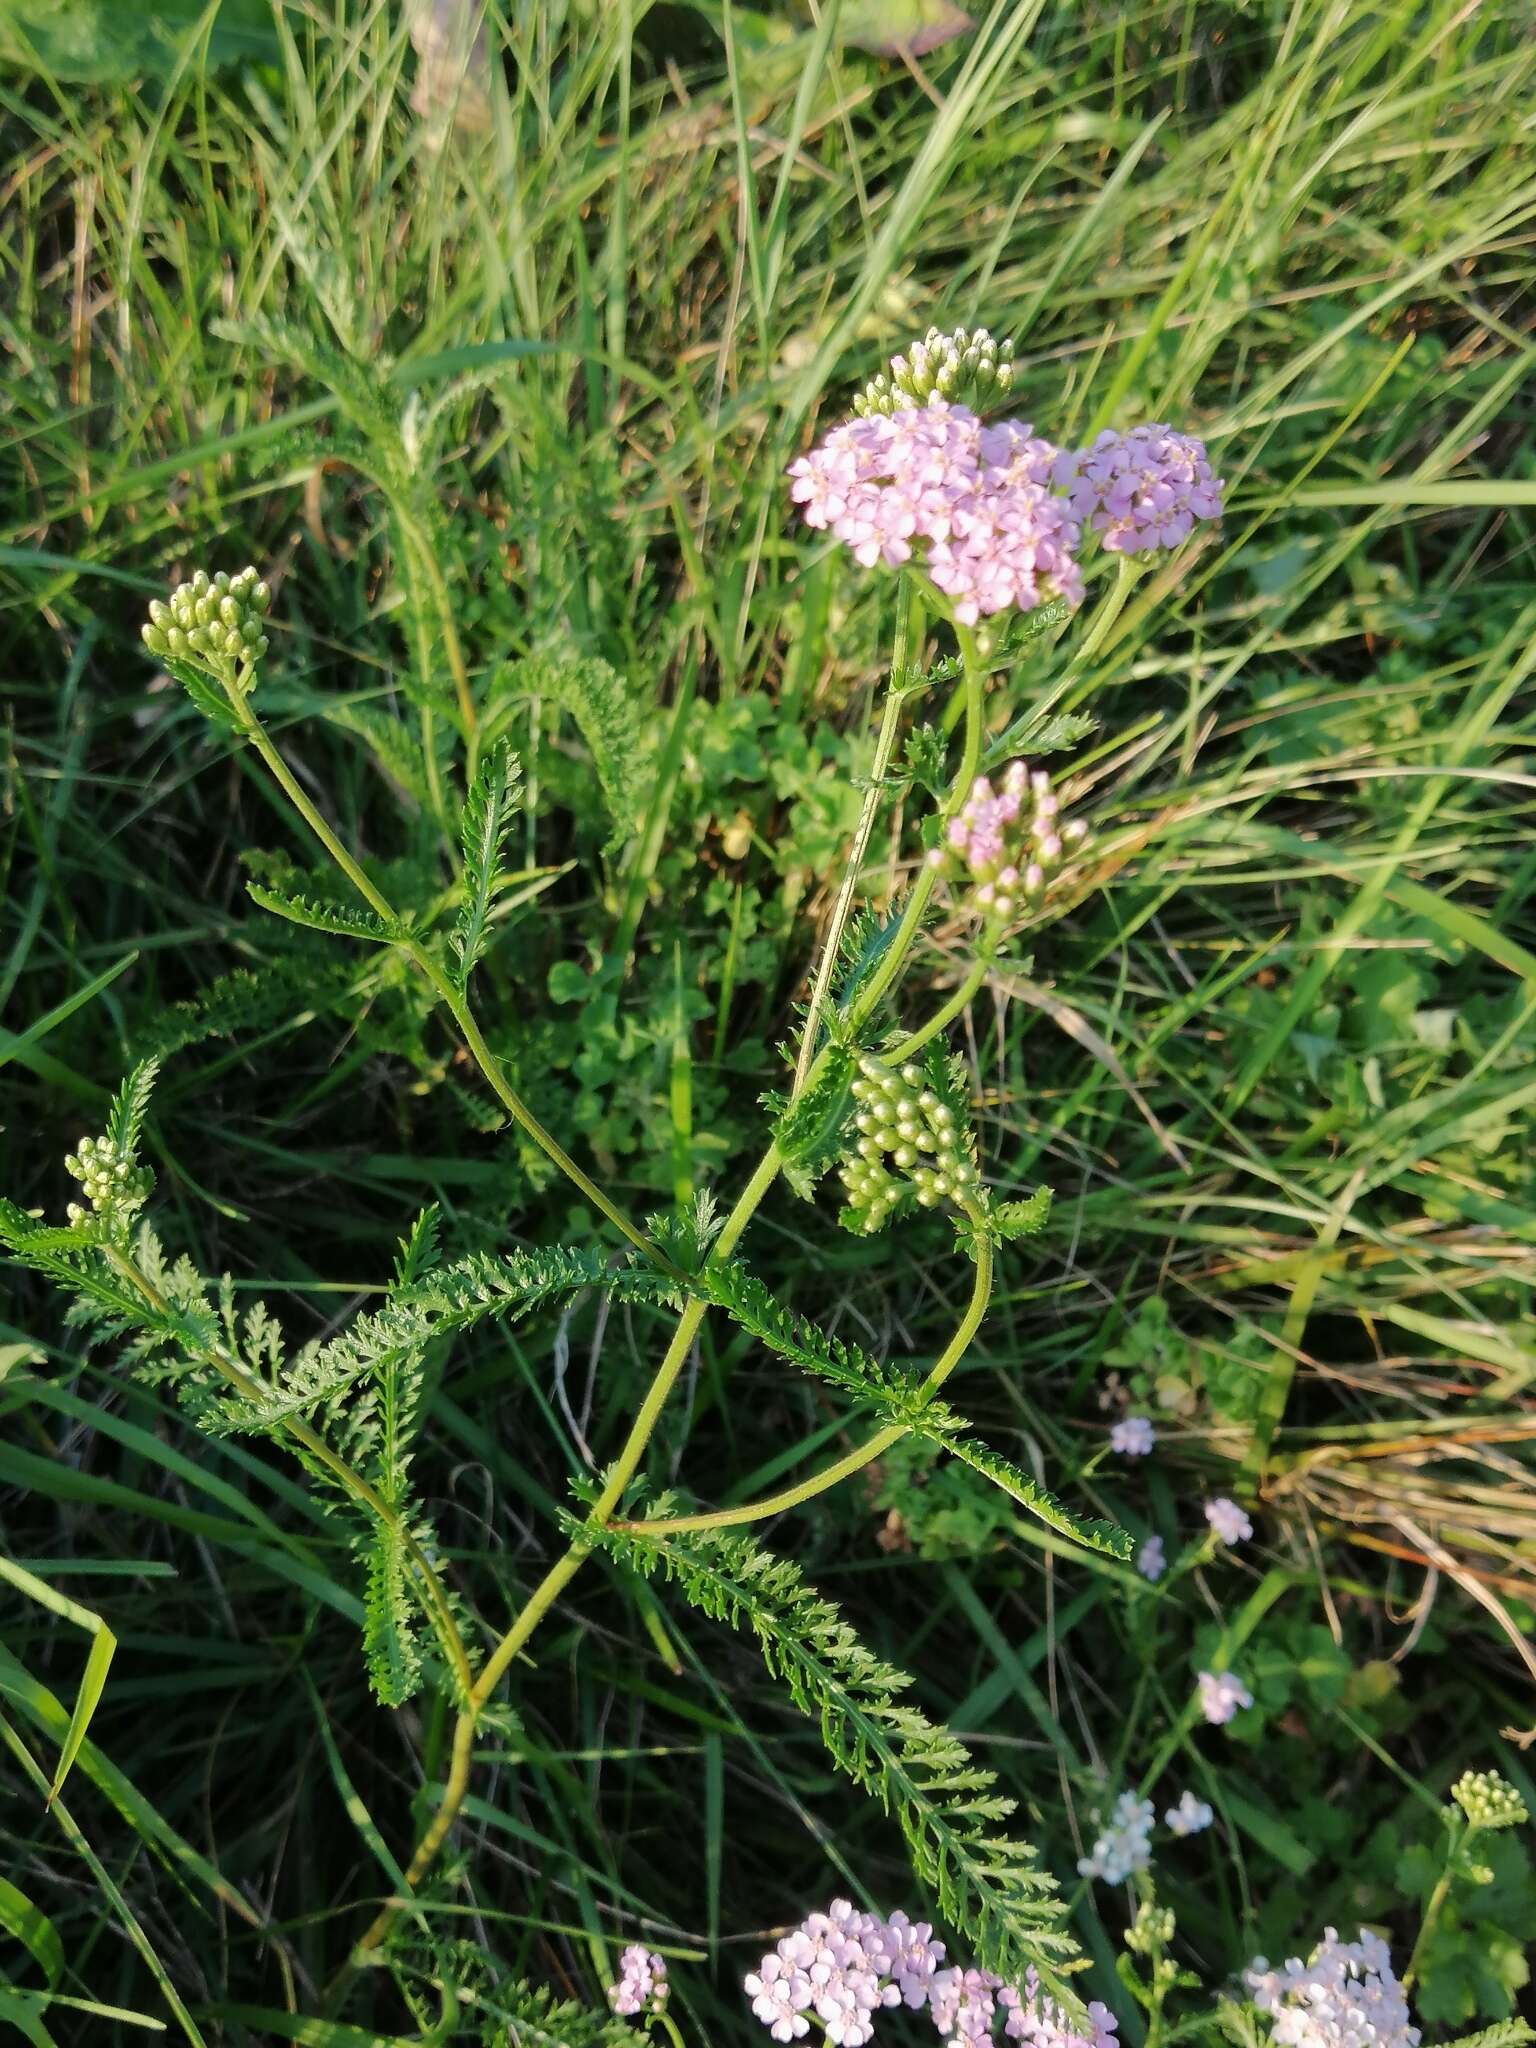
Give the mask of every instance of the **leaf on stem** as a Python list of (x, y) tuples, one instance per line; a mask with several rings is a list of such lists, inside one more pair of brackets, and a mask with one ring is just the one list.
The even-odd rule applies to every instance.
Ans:
[(461, 817), (460, 834), (464, 860), (463, 895), (452, 944), (457, 963), (453, 977), (461, 995), (487, 941), (491, 902), (500, 874), (507, 837), (521, 798), (521, 770), (518, 758), (506, 742), (500, 742), (485, 754), (468, 792)]
[(838, 1608), (806, 1584), (796, 1567), (736, 1532), (634, 1532), (568, 1520), (572, 1533), (645, 1577), (659, 1569), (703, 1612), (755, 1637), (766, 1665), (816, 1725), (833, 1762), (898, 1820), (920, 1879), (929, 1886), (940, 1912), (975, 1935), (979, 1961), (1012, 1981), (1032, 1965), (1053, 1994), (1075, 2011), (1079, 2003), (1065, 1978), (1078, 1956), (1053, 1879), (1040, 1868), (1033, 1848), (998, 1832), (1015, 1807), (955, 1735), (898, 1698), (912, 1681), (864, 1647)]
[(292, 923), (337, 936), (368, 939), (383, 944), (395, 944), (409, 937), (411, 928), (406, 920), (385, 920), (371, 911), (313, 899), (297, 892), (287, 892), (266, 884), (247, 881), (247, 893), (258, 906)]

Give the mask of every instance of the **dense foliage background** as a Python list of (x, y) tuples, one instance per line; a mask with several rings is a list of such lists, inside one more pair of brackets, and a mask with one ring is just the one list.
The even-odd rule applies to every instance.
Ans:
[[(4, 0), (0, 613), (0, 986), (7, 1193), (56, 1216), (70, 1191), (60, 1162), (135, 1056), (166, 1055), (150, 1128), (162, 1236), (317, 1336), (369, 1301), (424, 1202), (454, 1247), (591, 1240), (594, 1219), (511, 1134), (402, 968), (260, 915), (243, 883), (314, 866), (262, 782), (142, 654), (145, 602), (191, 568), (259, 564), (276, 589), (267, 718), (337, 829), (409, 897), (442, 887), (456, 630), (468, 689), (517, 744), (533, 797), (480, 998), (495, 1049), (560, 1138), (641, 1212), (741, 1179), (858, 808), (892, 592), (791, 519), (782, 468), (882, 359), (930, 323), (981, 322), (1016, 341), (1015, 411), (1061, 442), (1136, 416), (1202, 432), (1229, 486), (1223, 533), (1157, 577), (1095, 669), (1097, 729), (1070, 759), (1102, 826), (1140, 825), (1141, 848), (977, 1001), (962, 1032), (996, 1185), (1056, 1190), (1049, 1233), (1009, 1255), (999, 1306), (956, 1391), (993, 1440), (1081, 1508), (1181, 1542), (1210, 1491), (1256, 1491), (1257, 1542), (1158, 1604), (1122, 1568), (1070, 1553), (966, 1471), (909, 1452), (768, 1532), (1002, 1774), (1045, 1861), (1067, 1884), (1107, 1799), (1159, 1762), (1217, 1807), (1212, 1832), (1158, 1852), (1158, 1884), (1207, 1980), (1365, 1918), (1402, 1931), (1436, 1875), (1437, 1803), (1462, 1768), (1494, 1764), (1531, 1794), (1536, 1556), (1531, 1064), (1536, 1048), (1531, 372), (1535, 42), (1522, 4), (1011, 5), (914, 57), (924, 7), (506, 6), (455, 122), (395, 8), (362, 0), (147, 20), (135, 40), (82, 0), (51, 12)], [(60, 1824), (8, 1756), (4, 1868), (59, 1931), (71, 1993), (162, 2016), (171, 1985), (212, 2043), (282, 2038), (385, 1892), (439, 1770), (444, 1728), (372, 1702), (357, 1651), (353, 1560), (290, 1466), (265, 1450), (203, 1440), (17, 1278), (0, 1326), (0, 1515), (7, 1552), (109, 1621), (120, 1647)], [(770, 1927), (846, 1888), (918, 1907), (895, 1829), (847, 1790), (744, 1642), (600, 1567), (565, 1602), (487, 1742), (433, 1922), (514, 1973), (596, 2002), (614, 1943), (641, 1931), (671, 1955), (685, 2032), (744, 2039), (740, 1978)], [(443, 1349), (418, 1469), (473, 1605), (498, 1623), (549, 1554), (568, 1484), (610, 1453), (666, 1334), (659, 1314), (577, 1308)], [(941, 1222), (864, 1242), (780, 1189), (751, 1238), (752, 1261), (807, 1316), (921, 1363), (952, 1327), (966, 1283)], [(747, 1498), (844, 1430), (833, 1399), (712, 1327), (651, 1465), (708, 1501)], [(1426, 2025), (1455, 2029), (1512, 2009), (1536, 1932), (1536, 1886), (1517, 1838), (1501, 1837), (1495, 1883), (1455, 1899), (1417, 2000)], [(78, 1629), (4, 1588), (0, 1688), (14, 1741), (50, 1757), (86, 1651)], [(1258, 1698), (1229, 1732), (1188, 1727), (1188, 1688), (1223, 1629)], [(1073, 1922), (1107, 1998), (1124, 1896), (1078, 1884)], [(1161, 1414), (1160, 1455), (1135, 1469), (1101, 1455), (1125, 1396)], [(546, 691), (536, 656), (553, 645), (604, 658), (626, 685)], [(965, 933), (937, 925), (922, 960), (935, 992), (963, 972)], [(867, 878), (888, 904), (915, 844), (891, 828)], [(130, 2039), (126, 2021), (57, 2015), (58, 2040)], [(399, 1989), (379, 1983), (374, 2023), (409, 2027)], [(1014, 682), (1021, 711), (1062, 654)]]

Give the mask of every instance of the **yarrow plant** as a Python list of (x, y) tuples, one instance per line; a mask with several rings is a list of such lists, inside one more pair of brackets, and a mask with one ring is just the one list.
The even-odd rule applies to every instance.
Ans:
[(1151, 1420), (1144, 1416), (1131, 1416), (1112, 1426), (1110, 1437), (1110, 1450), (1119, 1455), (1138, 1458), (1149, 1455), (1155, 1447), (1157, 1439)]
[(1232, 1547), (1250, 1539), (1253, 1534), (1253, 1525), (1245, 1511), (1229, 1497), (1221, 1496), (1206, 1503), (1204, 1510), (1205, 1518), (1216, 1541), (1225, 1546)]
[[(1096, 607), (1066, 669), (1072, 681), (1125, 605), (1128, 557), (1177, 546), (1221, 511), (1222, 490), (1197, 439), (1166, 427), (1134, 428), (1074, 451), (994, 412), (1013, 382), (1008, 345), (965, 329), (912, 347), (788, 473), (804, 524), (834, 536), (858, 568), (894, 570), (894, 640), (874, 762), (784, 1091), (772, 1101), (762, 1156), (728, 1205), (639, 1218), (538, 1117), (481, 1023), (486, 960), (500, 943), (513, 824), (528, 798), (515, 754), (476, 689), (449, 596), (429, 577), (449, 683), (432, 674), (430, 629), (410, 700), (423, 708), (423, 803), (458, 842), (439, 874), (365, 863), (336, 831), (305, 773), (272, 741), (261, 703), (277, 598), (257, 569), (198, 571), (150, 609), (144, 647), (233, 745), (247, 749), (349, 895), (290, 887), (273, 861), (249, 885), (259, 910), (348, 945), (377, 948), (449, 1039), (456, 1086), (477, 1075), (483, 1126), (502, 1120), (589, 1208), (597, 1241), (449, 1252), (435, 1208), (403, 1220), (399, 1259), (369, 1307), (320, 1340), (293, 1345), (274, 1314), (160, 1241), (142, 1142), (156, 1066), (134, 1069), (101, 1132), (79, 1140), (68, 1162), (84, 1193), (61, 1226), (3, 1204), (0, 1234), (15, 1258), (51, 1279), (130, 1370), (179, 1398), (193, 1427), (285, 1446), (357, 1557), (365, 1664), (379, 1701), (394, 1708), (427, 1686), (452, 1729), (442, 1781), (393, 1894), (362, 1929), (326, 1994), (327, 2013), (342, 2011), (364, 1966), (408, 1940), (412, 1897), (430, 1889), (470, 1792), (483, 1723), (563, 1592), (597, 1553), (636, 1577), (658, 1575), (708, 1616), (746, 1628), (844, 1773), (897, 1820), (932, 1905), (968, 1948), (962, 1968), (926, 1920), (878, 1919), (840, 1901), (781, 1941), (748, 1982), (756, 2014), (780, 2041), (819, 2027), (838, 2048), (861, 2048), (885, 2007), (925, 2008), (941, 2035), (978, 2041), (992, 2031), (1045, 2048), (1109, 2048), (1114, 2023), (1072, 1987), (1080, 1957), (1055, 1880), (1008, 1827), (1010, 1804), (960, 1741), (896, 1696), (909, 1681), (867, 1653), (838, 1613), (750, 1532), (859, 1473), (906, 1438), (962, 1463), (1049, 1530), (1051, 1545), (1125, 1564), (1132, 1546), (1120, 1528), (1082, 1514), (986, 1444), (940, 1395), (983, 1327), (1007, 1245), (1044, 1227), (1050, 1190), (1004, 1200), (990, 1187), (969, 1072), (945, 1038), (1004, 952), (1086, 890), (1089, 828), (1045, 769), (1014, 752), (1072, 743), (1004, 644), (1011, 628), (1043, 646), (1095, 592)], [(429, 1393), (456, 1337), (593, 1289), (675, 1321), (650, 1385), (604, 1467), (557, 1522), (563, 1545), (499, 1631), (482, 1624), (413, 1479), (412, 1449)], [(867, 1236), (918, 1210), (948, 1219), (969, 1286), (953, 1335), (924, 1373), (825, 1335), (772, 1294), (740, 1254), (761, 1202), (780, 1180), (807, 1202), (837, 1167), (845, 1225)], [(651, 1444), (664, 1411), (687, 1427), (674, 1396), (710, 1312), (729, 1317), (745, 1339), (828, 1386), (871, 1423), (850, 1450), (770, 1493), (717, 1509), (678, 1498)], [(921, 785), (933, 800), (891, 814), (916, 830), (898, 909), (882, 923), (858, 899), (881, 806)], [(943, 886), (970, 946), (958, 987), (933, 1006), (903, 984)], [(1089, 1863), (1112, 1882), (1143, 1869), (1153, 1806), (1123, 1794)], [(666, 1963), (633, 1943), (611, 1990), (613, 2013), (670, 2025)], [(625, 692), (593, 653), (541, 649), (529, 694)], [(938, 684), (958, 684), (951, 717), (908, 733), (905, 775), (894, 764), (910, 705)], [(1151, 1450), (1151, 1425), (1133, 1418), (1116, 1447), (1131, 1456)], [(1164, 1563), (1155, 1537), (1136, 1560), (1149, 1581)], [(1224, 1673), (1221, 1700), (1247, 1695)]]

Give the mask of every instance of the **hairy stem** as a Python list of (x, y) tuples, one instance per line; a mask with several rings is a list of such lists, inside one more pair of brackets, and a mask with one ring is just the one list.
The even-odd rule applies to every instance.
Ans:
[(1458, 1852), (1477, 1830), (1470, 1822), (1463, 1830), (1453, 1832), (1447, 1850), (1445, 1866), (1427, 1904), (1417, 1937), (1401, 1980), (1402, 1987), (1405, 1992), (1414, 1984), (1421, 1959), (1450, 1891)]
[(888, 1056), (889, 1064), (899, 1066), (909, 1060), (913, 1055), (964, 1012), (982, 986), (994, 963), (991, 954), (986, 954), (976, 960), (963, 980), (952, 994), (927, 1021), (904, 1038)]
[(904, 572), (898, 580), (896, 624), (890, 674), (870, 779), (822, 950), (801, 1042), (791, 1094), (799, 1095), (805, 1084), (861, 872), (880, 807), (885, 779), (893, 757), (905, 694), (904, 679), (914, 643), (921, 634), (921, 605), (910, 576)]

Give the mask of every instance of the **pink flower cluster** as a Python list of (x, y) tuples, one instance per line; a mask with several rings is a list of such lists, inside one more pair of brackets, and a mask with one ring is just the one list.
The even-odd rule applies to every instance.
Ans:
[(996, 2011), (1005, 2010), (1004, 2036), (1040, 2048), (1117, 2048), (1114, 2016), (1100, 2003), (1089, 2004), (1086, 2033), (1043, 1993), (1033, 1970), (1019, 1986), (1009, 1986), (991, 1971), (945, 1967), (946, 1947), (927, 1922), (913, 1922), (901, 1911), (886, 1920), (835, 1899), (825, 1913), (813, 1913), (779, 1943), (744, 1980), (754, 2014), (778, 2042), (788, 2043), (807, 2034), (814, 2016), (835, 2048), (860, 2048), (872, 2038), (875, 2013), (902, 2004), (914, 2012), (926, 2006), (937, 2031), (960, 2048), (991, 2041)]
[(940, 404), (847, 420), (790, 468), (792, 494), (809, 525), (833, 531), (865, 566), (903, 564), (921, 547), (931, 581), (952, 598), (956, 617), (967, 624), (1012, 607), (1029, 611), (1053, 596), (1080, 602), (1083, 584), (1074, 554), (1080, 527), (1065, 502), (1047, 487), (1058, 450), (1015, 421), (986, 426), (965, 406)]
[(1054, 597), (1078, 604), (1084, 591), (1076, 554), (1084, 521), (1101, 535), (1106, 550), (1134, 554), (1180, 544), (1198, 519), (1220, 516), (1223, 485), (1214, 477), (1202, 441), (1160, 424), (1101, 434), (1090, 449), (1064, 452), (1015, 419), (985, 424), (965, 405), (932, 401), (846, 420), (790, 467), (791, 491), (809, 526), (832, 531), (864, 566), (904, 564), (919, 553), (930, 580), (951, 598), (956, 618), (967, 624), (1011, 608), (1027, 611)]
[(1219, 1496), (1206, 1503), (1204, 1509), (1205, 1516), (1215, 1538), (1225, 1546), (1234, 1546), (1251, 1538), (1253, 1534), (1253, 1527), (1250, 1519), (1243, 1509), (1229, 1497)]
[(1355, 1942), (1342, 1942), (1336, 1930), (1328, 1927), (1307, 1964), (1294, 1957), (1275, 1970), (1261, 1957), (1243, 1974), (1254, 2004), (1273, 2021), (1271, 2039), (1280, 2048), (1417, 2048), (1421, 2031), (1412, 2025), (1407, 1998), (1393, 1970), (1388, 1947), (1380, 1937), (1362, 1930)]
[(1053, 465), (1052, 482), (1065, 491), (1073, 513), (1100, 534), (1105, 550), (1132, 555), (1178, 546), (1188, 537), (1196, 520), (1220, 517), (1224, 484), (1214, 476), (1202, 440), (1154, 423), (1124, 433), (1102, 432), (1090, 448), (1062, 454)]
[(641, 2013), (660, 2014), (665, 2008), (670, 1987), (664, 1958), (636, 1943), (624, 1949), (619, 1960), (619, 1975), (607, 1992), (614, 2013), (630, 2018)]
[(970, 903), (985, 923), (1006, 924), (1020, 908), (1041, 896), (1069, 850), (1082, 844), (1088, 829), (1081, 821), (1060, 823), (1058, 799), (1044, 770), (1031, 773), (1025, 761), (1012, 762), (996, 790), (986, 776), (977, 777), (963, 807), (947, 825), (946, 844), (929, 855), (935, 866), (962, 868), (971, 883)]

